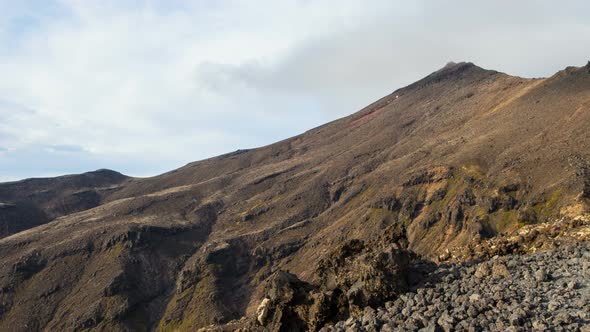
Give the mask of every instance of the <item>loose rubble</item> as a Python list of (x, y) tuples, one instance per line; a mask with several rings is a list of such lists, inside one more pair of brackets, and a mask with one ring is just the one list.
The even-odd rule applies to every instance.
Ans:
[(488, 259), (496, 255), (502, 256), (512, 254), (521, 254), (552, 250), (565, 245), (569, 245), (580, 242), (590, 241), (590, 215), (586, 214), (571, 218), (564, 218), (543, 223), (528, 225), (515, 229), (509, 233), (483, 240), (477, 239), (465, 246), (459, 246), (447, 251), (438, 257), (437, 261), (450, 263), (468, 261), (476, 259)]
[(386, 302), (384, 307), (374, 309), (367, 306), (362, 314), (323, 328), (320, 331), (526, 331), (534, 330), (573, 331), (590, 331), (590, 242), (583, 242), (549, 251), (526, 255), (507, 255), (476, 263), (459, 263), (439, 266), (424, 280), (394, 301)]

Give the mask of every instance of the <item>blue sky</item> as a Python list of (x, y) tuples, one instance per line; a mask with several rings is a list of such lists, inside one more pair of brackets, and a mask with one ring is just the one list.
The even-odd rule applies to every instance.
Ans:
[(547, 76), (569, 65), (584, 65), (590, 58), (590, 3), (586, 1), (502, 1), (486, 2), (438, 0), (394, 1), (302, 1), (101, 1), (95, 0), (0, 1), (0, 181), (83, 172), (100, 168), (111, 168), (133, 176), (150, 176), (182, 166), (186, 163), (242, 148), (262, 146), (293, 135), (355, 111), (379, 97), (412, 82), (452, 61), (471, 61), (481, 66), (527, 77)]

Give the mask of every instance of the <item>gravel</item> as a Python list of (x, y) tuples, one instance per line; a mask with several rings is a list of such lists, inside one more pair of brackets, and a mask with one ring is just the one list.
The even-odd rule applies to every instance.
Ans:
[(488, 261), (476, 263), (439, 266), (422, 282), (407, 293), (400, 295), (395, 301), (387, 302), (383, 308), (366, 308), (363, 315), (339, 322), (333, 326), (325, 327), (321, 331), (532, 331), (590, 331), (590, 245), (586, 242), (545, 252), (528, 255), (495, 257)]

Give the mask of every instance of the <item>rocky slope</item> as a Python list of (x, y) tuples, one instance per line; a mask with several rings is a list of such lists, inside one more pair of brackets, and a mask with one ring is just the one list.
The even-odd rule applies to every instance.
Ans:
[[(381, 256), (381, 259), (363, 259), (370, 264), (353, 264), (361, 257), (374, 257), (381, 252), (375, 244), (400, 243), (399, 233), (389, 231), (385, 234), (398, 234), (393, 237), (387, 235), (362, 246), (363, 250), (350, 250), (360, 243), (356, 241), (345, 244), (327, 260), (328, 266), (335, 262), (342, 262), (343, 251), (354, 272), (355, 287), (349, 288), (346, 295), (333, 291), (325, 278), (318, 288), (308, 284), (281, 270), (268, 279), (265, 289), (265, 297), (258, 308), (257, 317), (246, 317), (221, 325), (213, 325), (200, 329), (207, 332), (236, 331), (291, 331), (295, 330), (348, 331), (463, 331), (546, 330), (587, 331), (590, 327), (590, 317), (587, 313), (590, 296), (590, 214), (572, 219), (525, 227), (512, 234), (503, 235), (480, 242), (477, 250), (470, 250), (470, 256), (454, 257), (453, 262), (437, 264), (399, 250), (396, 255)], [(381, 301), (355, 306), (354, 300), (371, 298), (371, 294), (381, 296)], [(350, 280), (350, 273), (336, 273), (336, 280)], [(317, 273), (322, 275), (327, 262), (321, 262)], [(392, 261), (387, 257), (397, 257), (397, 264), (381, 264)], [(389, 272), (391, 277), (379, 278), (384, 272)], [(363, 251), (374, 255), (354, 255)]]
[(549, 251), (527, 255), (509, 255), (474, 264), (460, 264), (438, 267), (413, 290), (386, 304), (377, 310), (367, 307), (363, 314), (322, 329), (322, 331), (523, 331), (590, 331), (590, 243), (585, 242)]
[[(270, 296), (268, 285), (292, 285), (275, 294), (276, 303), (296, 303), (298, 310), (284, 312), (286, 317), (297, 317), (308, 329), (311, 313), (322, 312), (325, 317), (310, 326), (316, 329), (372, 305), (393, 299), (412, 285), (415, 263), (466, 258), (489, 238), (563, 218), (571, 220), (587, 211), (590, 194), (590, 66), (566, 69), (546, 79), (525, 79), (483, 69), (469, 63), (450, 64), (417, 82), (396, 91), (352, 115), (275, 144), (200, 161), (154, 178), (120, 180), (115, 190), (101, 190), (98, 203), (59, 211), (59, 219), (0, 239), (0, 331), (63, 330), (135, 331), (140, 330), (183, 331), (261, 314), (260, 303)], [(373, 277), (397, 280), (395, 284), (356, 283)], [(269, 322), (283, 321), (268, 311)], [(29, 195), (25, 187), (17, 192)], [(355, 244), (339, 252), (345, 244)]]

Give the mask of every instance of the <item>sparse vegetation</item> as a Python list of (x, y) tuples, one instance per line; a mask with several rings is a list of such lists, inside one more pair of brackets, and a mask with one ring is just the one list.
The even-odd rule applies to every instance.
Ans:
[[(590, 75), (581, 67), (545, 80), (515, 78), (466, 63), (450, 65), (418, 82), (399, 90), (364, 110), (273, 145), (200, 161), (152, 178), (129, 178), (110, 172), (0, 184), (0, 203), (13, 202), (15, 207), (0, 206), (0, 302), (0, 330), (22, 331), (30, 321), (47, 331), (99, 329), (113, 331), (153, 329), (160, 331), (183, 331), (226, 322), (257, 311), (269, 277), (279, 270), (285, 270), (323, 293), (351, 302), (353, 294), (369, 294), (367, 281), (376, 269), (372, 262), (354, 259), (359, 265), (344, 266), (338, 280), (326, 279), (322, 287), (354, 277), (338, 294), (329, 292), (316, 283), (318, 263), (331, 257), (336, 247), (353, 239), (366, 244), (381, 237), (390, 245), (397, 241), (425, 264), (462, 257), (469, 260), (479, 245), (503, 233), (514, 234), (515, 241), (532, 241), (537, 249), (543, 229), (561, 236), (562, 232), (543, 225), (558, 218), (563, 207), (574, 206), (568, 213), (578, 215), (588, 211), (586, 174), (583, 167), (589, 159), (590, 143), (581, 133), (587, 133), (590, 112), (584, 112), (590, 93)], [(514, 246), (486, 247), (487, 252), (501, 255)], [(363, 253), (379, 262), (384, 251)], [(463, 256), (454, 256), (457, 248), (465, 248)], [(392, 227), (404, 237), (393, 239)], [(514, 232), (539, 227), (523, 235)], [(241, 327), (248, 320), (233, 322)], [(585, 234), (578, 224), (576, 233)]]

